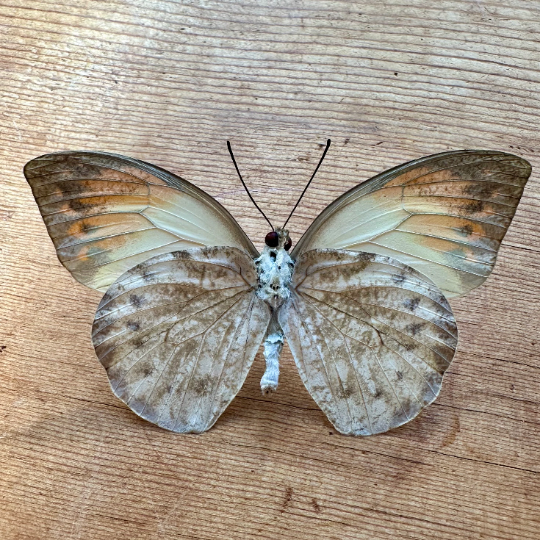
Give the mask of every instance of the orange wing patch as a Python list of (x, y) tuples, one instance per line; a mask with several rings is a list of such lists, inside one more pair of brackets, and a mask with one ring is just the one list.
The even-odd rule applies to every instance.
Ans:
[(69, 152), (43, 156), (28, 163), (25, 172), (60, 260), (80, 283), (104, 291), (120, 275), (128, 269), (153, 256), (163, 253), (187, 248), (222, 245), (240, 248), (256, 257), (257, 251), (232, 217), (219, 203), (187, 182), (163, 170), (140, 161), (110, 154), (86, 152)]
[(512, 220), (531, 169), (526, 161), (516, 156), (499, 152), (477, 151), (459, 151), (440, 154), (414, 161), (381, 174), (349, 191), (329, 206), (314, 222), (292, 252), (294, 257), (309, 249), (330, 248), (370, 252), (392, 257), (422, 272), (436, 283), (448, 297), (461, 295), (480, 285), (492, 271), (501, 242)]

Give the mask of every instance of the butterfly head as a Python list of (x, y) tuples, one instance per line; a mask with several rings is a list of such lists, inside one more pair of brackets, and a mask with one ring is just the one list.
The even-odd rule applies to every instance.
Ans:
[(281, 249), (285, 249), (285, 251), (289, 251), (292, 246), (292, 240), (290, 239), (288, 230), (281, 228), (277, 228), (277, 229), (268, 233), (265, 238), (265, 242), (266, 246), (270, 248)]

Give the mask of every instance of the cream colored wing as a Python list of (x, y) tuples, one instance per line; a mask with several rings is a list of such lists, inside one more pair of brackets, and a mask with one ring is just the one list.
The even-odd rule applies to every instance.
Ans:
[(279, 309), (279, 320), (306, 388), (339, 432), (351, 435), (368, 435), (384, 432), (410, 421), (439, 394), (444, 373), (453, 358), (457, 344), (457, 326), (450, 307), (440, 290), (422, 274), (394, 259), (376, 254), (331, 250), (312, 250), (301, 255), (295, 268), (291, 298)]
[(514, 155), (488, 151), (457, 151), (430, 156), (408, 163), (385, 172), (359, 185), (336, 200), (319, 215), (293, 250), (292, 257), (298, 257), (302, 252), (319, 248), (343, 249), (368, 252), (391, 256), (425, 274), (449, 297), (461, 295), (480, 285), (492, 271), (501, 242), (511, 222), (531, 170), (528, 162)]
[(195, 249), (159, 255), (126, 272), (109, 288), (98, 308), (93, 327), (93, 342), (98, 357), (107, 372), (113, 392), (139, 416), (164, 428), (178, 432), (204, 432), (212, 426), (241, 388), (270, 321), (270, 308), (254, 293), (257, 277), (253, 260), (240, 249), (222, 247)]
[(30, 161), (25, 167), (24, 171), (61, 262), (78, 281), (92, 288), (104, 291), (119, 276), (128, 269), (157, 254), (201, 246), (230, 246), (243, 249), (255, 258), (257, 251), (235, 220), (216, 200), (186, 181), (160, 168), (141, 161), (113, 154), (93, 152), (63, 152), (43, 156)]

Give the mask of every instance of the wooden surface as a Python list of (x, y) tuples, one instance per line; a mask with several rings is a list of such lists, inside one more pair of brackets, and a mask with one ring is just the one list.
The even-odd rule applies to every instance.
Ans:
[[(7, 540), (52, 539), (433, 539), (531, 539), (539, 537), (540, 407), (539, 301), (540, 239), (539, 43), (540, 5), (534, 0), (453, 0), (371, 1), (299, 0), (122, 0), (85, 2), (73, 0), (0, 0), (1, 177), (0, 424), (0, 538)], [(278, 393), (262, 397), (258, 386), (264, 363), (259, 355), (244, 388), (214, 428), (207, 434), (184, 436), (166, 432), (136, 417), (112, 393), (91, 345), (90, 328), (101, 295), (76, 283), (59, 263), (21, 170), (37, 154), (68, 149), (104, 150), (144, 159), (179, 174), (221, 200), (259, 246), (268, 228), (239, 185), (224, 142), (231, 139), (240, 167), (259, 204), (278, 222), (283, 221), (314, 168), (328, 136), (335, 142), (317, 179), (291, 223), (291, 235), (296, 241), (317, 213), (342, 192), (379, 171), (421, 156), (450, 149), (482, 148), (514, 152), (532, 162), (533, 173), (491, 278), (468, 297), (452, 302), (460, 329), (460, 347), (437, 402), (410, 424), (381, 436), (349, 439), (336, 433), (304, 389), (287, 349)]]

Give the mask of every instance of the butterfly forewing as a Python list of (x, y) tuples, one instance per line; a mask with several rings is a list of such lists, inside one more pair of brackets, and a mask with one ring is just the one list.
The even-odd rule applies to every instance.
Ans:
[(457, 344), (457, 327), (450, 306), (438, 288), (426, 277), (395, 259), (375, 254), (330, 250), (311, 250), (298, 258), (293, 281), (293, 288), (290, 300), (280, 308), (279, 319), (305, 386), (339, 432), (352, 435), (367, 435), (383, 432), (408, 422), (437, 397), (444, 373), (453, 358)]
[(164, 170), (141, 161), (117, 155), (93, 152), (65, 152), (46, 155), (31, 161), (25, 166), (25, 175), (30, 185), (60, 260), (78, 281), (90, 287), (103, 291), (126, 270), (157, 254), (201, 246), (230, 246), (242, 249), (256, 257), (257, 251), (231, 215), (214, 199), (186, 181)]
[(316, 219), (293, 251), (293, 257), (297, 257), (303, 252), (318, 248), (342, 249), (375, 253), (393, 257), (425, 274), (449, 297), (465, 294), (482, 283), (492, 271), (500, 244), (511, 222), (531, 170), (528, 162), (514, 155), (487, 151), (458, 151), (435, 155), (411, 162), (381, 174), (349, 191), (326, 208)]
[(98, 307), (93, 328), (93, 341), (98, 358), (106, 370), (114, 393), (140, 416), (164, 428), (178, 432), (203, 432), (211, 427), (237, 393), (244, 381), (270, 321), (270, 308), (254, 293), (257, 277), (253, 260), (240, 250), (233, 248), (204, 248), (159, 255), (126, 272), (111, 286)]

